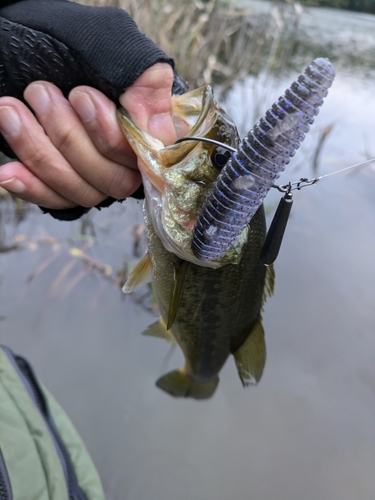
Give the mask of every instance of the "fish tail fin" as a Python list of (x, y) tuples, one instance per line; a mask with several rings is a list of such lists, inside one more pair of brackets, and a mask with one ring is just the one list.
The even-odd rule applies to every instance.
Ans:
[(174, 397), (190, 397), (196, 399), (208, 399), (213, 395), (217, 387), (220, 378), (217, 376), (207, 382), (200, 382), (195, 380), (187, 374), (184, 369), (179, 369), (168, 373), (157, 380), (156, 385), (158, 387)]

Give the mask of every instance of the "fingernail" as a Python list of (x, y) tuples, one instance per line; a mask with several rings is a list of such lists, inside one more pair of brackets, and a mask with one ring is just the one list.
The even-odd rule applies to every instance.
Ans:
[(25, 98), (35, 112), (40, 116), (46, 113), (49, 107), (50, 103), (50, 97), (48, 92), (43, 85), (36, 83), (30, 85), (27, 89), (25, 93)]
[(3, 106), (5, 107), (0, 107), (0, 131), (4, 137), (9, 137), (17, 135), (20, 131), (21, 127), (21, 122), (18, 113), (12, 108), (8, 106)]
[(95, 118), (96, 114), (96, 108), (90, 96), (85, 93), (77, 91), (70, 96), (70, 100), (75, 110), (78, 114), (83, 122), (88, 122)]
[(26, 188), (22, 181), (21, 181), (15, 177), (9, 179), (4, 181), (0, 181), (0, 187), (1, 187), (11, 192), (16, 194), (20, 194), (24, 192)]

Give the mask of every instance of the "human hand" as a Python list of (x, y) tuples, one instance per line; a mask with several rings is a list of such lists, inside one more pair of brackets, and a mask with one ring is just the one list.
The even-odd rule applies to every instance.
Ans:
[[(99, 201), (103, 200), (99, 206), (107, 206), (115, 198), (122, 198), (132, 193), (140, 183), (135, 157), (117, 125), (114, 110), (120, 103), (126, 106), (137, 125), (166, 142), (173, 142), (174, 133), (170, 118), (171, 110), (171, 78), (173, 61), (138, 29), (131, 17), (123, 9), (85, 6), (71, 1), (51, 0), (24, 0), (5, 7), (0, 6), (0, 68), (0, 122), (7, 137), (7, 144), (0, 133), (0, 149), (9, 155), (16, 153), (20, 160), (1, 167), (0, 182), (10, 191), (25, 199), (39, 204), (55, 217), (64, 220), (76, 219)], [(173, 93), (186, 92), (186, 85), (174, 70)], [(42, 91), (49, 97), (50, 106), (43, 106)], [(25, 99), (36, 113), (36, 118), (25, 105)], [(10, 112), (17, 112), (14, 120), (5, 114)], [(163, 122), (162, 130), (155, 124)], [(90, 102), (95, 106), (90, 112)]]
[[(109, 197), (121, 199), (131, 195), (139, 186), (141, 182), (135, 155), (126, 140), (117, 123), (115, 103), (96, 89), (84, 85), (71, 90), (68, 101), (54, 84), (43, 82), (34, 82), (25, 89), (24, 98), (36, 114), (36, 118), (21, 101), (11, 97), (0, 97), (0, 131), (20, 161), (8, 163), (0, 167), (0, 186), (23, 199), (49, 209), (64, 209), (76, 206), (92, 207)], [(137, 126), (167, 144), (173, 143), (176, 137), (172, 119), (171, 91), (174, 77), (172, 67), (166, 63), (158, 63), (146, 70), (118, 99), (126, 109)]]

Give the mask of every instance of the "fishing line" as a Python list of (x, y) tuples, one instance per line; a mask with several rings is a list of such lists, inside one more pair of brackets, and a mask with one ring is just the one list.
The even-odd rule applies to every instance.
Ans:
[[(302, 178), (298, 181), (292, 181), (283, 185), (271, 185), (284, 194), (279, 203), (271, 223), (263, 246), (261, 252), (260, 259), (265, 266), (271, 265), (276, 259), (278, 255), (286, 228), (293, 202), (293, 195), (292, 191), (296, 190), (300, 190), (305, 187), (313, 185), (323, 179), (361, 166), (375, 161), (375, 157), (365, 161), (343, 168), (339, 170), (310, 179), (306, 178)], [(209, 138), (192, 136), (188, 137), (180, 138), (175, 144), (185, 141), (197, 141), (210, 143), (225, 148), (233, 153), (237, 153), (236, 149), (224, 143)], [(250, 174), (256, 177), (259, 177), (255, 174)]]
[[(293, 190), (299, 190), (304, 187), (309, 186), (315, 184), (322, 179), (361, 166), (375, 161), (375, 157), (367, 160), (344, 168), (339, 170), (310, 179), (306, 178), (302, 178), (298, 181), (290, 182), (287, 184), (282, 185), (278, 185), (274, 184), (272, 187), (277, 189), (282, 192), (289, 192)], [(192, 136), (188, 136), (179, 139), (173, 144), (177, 144), (186, 141), (193, 141), (204, 142), (216, 145), (224, 148), (234, 153), (238, 152), (236, 149), (229, 145), (216, 140), (204, 137)], [(251, 174), (257, 177), (259, 177), (254, 174)]]
[(315, 184), (322, 179), (329, 177), (348, 170), (370, 163), (375, 161), (375, 157), (367, 160), (344, 168), (312, 179), (302, 178), (298, 181), (292, 182), (287, 183), (289, 184), (281, 185), (275, 185), (271, 186), (282, 192), (289, 192), (293, 190), (299, 190), (304, 187), (309, 186)]
[(326, 174), (321, 176), (317, 178), (317, 180), (334, 175), (341, 172), (361, 166), (368, 163), (373, 162), (375, 161), (375, 158), (372, 158), (365, 161), (349, 166), (331, 173)]
[(284, 185), (275, 185), (271, 186), (286, 194), (284, 196), (280, 201), (271, 223), (263, 246), (261, 252), (260, 258), (263, 264), (267, 266), (271, 265), (277, 258), (281, 245), (293, 203), (293, 196), (292, 191), (301, 189), (304, 187), (313, 185), (325, 178), (375, 161), (375, 157), (367, 160), (321, 176), (312, 179), (302, 178), (298, 181), (289, 183)]
[(215, 140), (203, 137), (189, 136), (191, 137), (184, 137), (177, 140), (174, 144), (176, 144), (180, 143), (184, 141), (193, 141), (204, 142), (217, 145), (226, 149), (233, 152), (237, 152), (237, 150), (231, 146), (228, 145)]

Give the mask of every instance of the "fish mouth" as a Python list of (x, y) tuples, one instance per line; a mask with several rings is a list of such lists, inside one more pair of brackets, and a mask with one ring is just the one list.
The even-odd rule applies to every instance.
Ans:
[[(201, 134), (207, 134), (208, 130), (212, 126), (213, 116), (209, 116), (214, 103), (213, 89), (209, 86), (205, 86), (183, 95), (172, 97), (173, 118), (174, 124), (178, 139), (184, 137), (188, 137)], [(117, 112), (118, 121), (126, 137), (138, 156), (138, 159), (145, 160), (150, 149), (160, 152), (161, 156), (160, 160), (162, 161), (165, 168), (171, 167), (183, 159), (197, 145), (193, 142), (189, 142), (181, 144), (174, 144), (166, 146), (159, 140), (147, 133), (141, 130), (134, 124), (125, 108), (120, 107)], [(208, 123), (206, 118), (211, 118)], [(142, 170), (142, 164), (139, 169)]]
[[(215, 268), (229, 262), (238, 262), (240, 251), (244, 242), (240, 242), (239, 248), (235, 248), (230, 257), (226, 256), (218, 261), (202, 261), (195, 257), (191, 249), (192, 232), (197, 218), (205, 199), (220, 172), (212, 164), (211, 157), (216, 145), (193, 141), (187, 141), (166, 146), (162, 142), (141, 130), (133, 123), (125, 109), (121, 107), (118, 111), (118, 121), (128, 141), (136, 154), (144, 185), (146, 210), (156, 232), (167, 250), (181, 258), (202, 266)], [(174, 123), (178, 138), (195, 136), (212, 139), (236, 148), (239, 137), (234, 123), (216, 102), (210, 86), (205, 86), (182, 95), (172, 97)]]
[[(166, 146), (159, 140), (138, 128), (131, 119), (126, 109), (120, 107), (117, 112), (117, 117), (124, 134), (138, 157), (138, 164), (143, 180), (146, 197), (149, 191), (149, 197), (155, 198), (155, 189), (162, 194), (165, 189), (165, 183), (163, 177), (163, 171), (179, 163), (191, 153), (197, 145), (193, 142), (188, 142), (181, 144), (174, 144)], [(182, 96), (176, 96), (172, 98), (173, 108), (173, 117), (177, 138), (193, 136), (200, 133), (208, 133), (213, 117), (208, 117), (213, 104), (213, 93), (210, 86), (205, 86)]]

